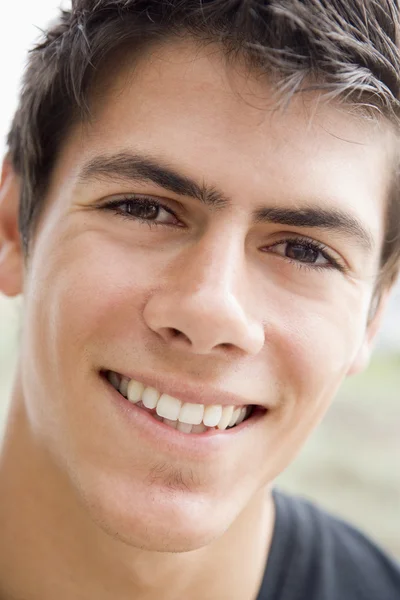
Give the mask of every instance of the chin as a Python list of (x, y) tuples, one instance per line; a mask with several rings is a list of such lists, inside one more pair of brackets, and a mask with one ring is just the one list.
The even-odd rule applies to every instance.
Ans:
[(93, 522), (109, 536), (134, 548), (157, 552), (189, 552), (206, 546), (223, 535), (237, 515), (227, 504), (226, 497), (219, 502), (214, 498), (185, 490), (160, 485), (156, 486), (132, 486), (131, 481), (128, 485), (112, 484), (108, 480), (104, 486), (86, 486), (85, 492), (80, 494), (86, 511)]

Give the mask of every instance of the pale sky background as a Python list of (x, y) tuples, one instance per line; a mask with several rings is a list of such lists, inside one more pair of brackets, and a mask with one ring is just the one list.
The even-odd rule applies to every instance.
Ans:
[[(8, 2), (6, 8), (3, 7), (0, 22), (0, 72), (1, 76), (0, 101), (0, 154), (3, 155), (5, 148), (5, 138), (16, 106), (20, 81), (27, 55), (27, 51), (40, 36), (40, 29), (57, 16), (59, 7), (67, 8), (70, 4), (69, 0), (19, 0), (12, 2)], [(380, 344), (387, 348), (394, 348), (400, 351), (400, 288), (392, 301), (380, 339)]]
[(27, 55), (27, 51), (40, 36), (40, 28), (44, 28), (48, 22), (56, 17), (60, 6), (65, 8), (71, 5), (69, 1), (53, 0), (11, 0), (6, 7), (2, 7), (0, 22), (0, 79), (1, 83), (0, 92), (0, 150), (2, 155), (5, 147), (5, 137), (16, 106), (20, 81)]

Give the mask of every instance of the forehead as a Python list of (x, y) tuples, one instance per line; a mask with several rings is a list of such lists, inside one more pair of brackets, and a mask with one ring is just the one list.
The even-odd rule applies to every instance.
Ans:
[(263, 77), (257, 77), (238, 64), (228, 66), (217, 46), (200, 49), (194, 43), (178, 42), (154, 48), (138, 60), (131, 60), (127, 54), (119, 63), (111, 62), (106, 65), (93, 96), (93, 117), (90, 122), (73, 130), (62, 157), (64, 167), (78, 173), (84, 163), (100, 154), (128, 150), (158, 156), (174, 165), (179, 165), (184, 174), (197, 176), (223, 190), (224, 194), (250, 204), (261, 200), (296, 205), (299, 201), (323, 204), (343, 204), (365, 217), (376, 237), (381, 236), (387, 195), (390, 182), (394, 140), (390, 128), (382, 121), (372, 121), (354, 114), (345, 104), (326, 102), (318, 92), (296, 94), (285, 110), (277, 109), (274, 83)]

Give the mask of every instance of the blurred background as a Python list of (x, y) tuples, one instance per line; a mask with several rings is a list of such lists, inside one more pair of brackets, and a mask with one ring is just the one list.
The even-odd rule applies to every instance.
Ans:
[[(396, 287), (371, 365), (365, 373), (347, 380), (324, 421), (310, 439), (295, 462), (278, 480), (281, 487), (315, 500), (331, 511), (351, 521), (372, 536), (382, 545), (400, 558), (400, 286)], [(61, 3), (56, 0), (20, 0), (3, 7), (0, 22), (0, 64), (1, 68), (0, 125), (0, 153), (4, 152), (6, 135), (16, 104), (20, 80), (26, 58), (27, 50), (38, 37), (42, 28), (55, 17), (59, 6), (68, 7), (68, 0)], [(0, 294), (0, 435), (4, 425), (17, 353), (20, 316), (23, 309), (22, 298), (10, 300)]]

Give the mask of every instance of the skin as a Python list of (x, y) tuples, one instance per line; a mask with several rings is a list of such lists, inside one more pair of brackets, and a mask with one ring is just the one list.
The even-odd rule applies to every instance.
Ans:
[[(190, 41), (155, 49), (132, 68), (126, 66), (109, 82), (103, 80), (91, 123), (74, 127), (65, 141), (53, 172), (42, 215), (33, 238), (29, 262), (24, 265), (17, 226), (18, 177), (5, 160), (0, 191), (0, 289), (8, 295), (25, 294), (20, 353), (0, 466), (0, 578), (3, 594), (29, 599), (64, 598), (208, 598), (251, 599), (257, 595), (273, 531), (274, 511), (270, 488), (276, 476), (289, 465), (328, 408), (343, 378), (365, 367), (385, 302), (368, 322), (382, 239), (392, 141), (386, 127), (361, 120), (341, 105), (324, 102), (317, 93), (297, 96), (284, 114), (272, 108), (273, 85), (238, 68), (227, 68), (218, 50), (199, 51)], [(211, 387), (269, 407), (268, 413), (229, 442), (216, 446), (210, 459), (194, 458), (141, 437), (137, 423), (123, 419), (107, 395), (98, 371), (103, 368), (157, 378), (161, 373), (183, 384), (195, 383), (200, 395)], [(140, 152), (174, 166), (180, 173), (215, 187), (231, 200), (228, 207), (217, 210), (148, 182), (97, 177), (80, 183), (79, 177), (86, 162), (103, 153)], [(350, 235), (327, 229), (252, 222), (252, 212), (261, 207), (300, 209), (305, 206), (343, 209), (358, 219), (373, 239), (369, 252)], [(162, 211), (159, 217), (169, 224), (151, 227), (100, 208), (106, 201), (136, 194), (147, 194), (176, 212), (177, 220)], [(287, 240), (295, 236), (319, 241), (346, 271), (303, 264), (286, 257)]]

